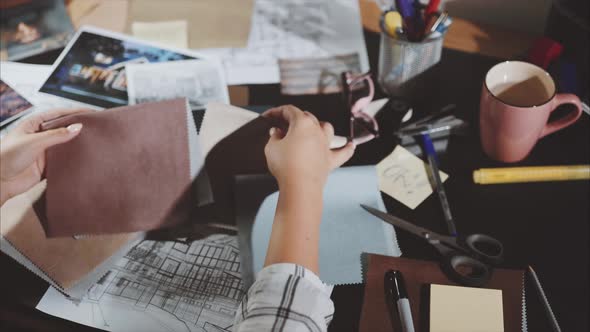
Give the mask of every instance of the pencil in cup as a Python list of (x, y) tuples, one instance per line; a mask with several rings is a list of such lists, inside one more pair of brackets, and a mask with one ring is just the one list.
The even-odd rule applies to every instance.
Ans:
[(569, 166), (547, 166), (525, 167), (493, 168), (485, 168), (473, 171), (473, 179), (475, 183), (482, 184), (514, 183), (523, 182), (563, 181), (576, 180), (585, 180), (590, 179), (590, 165), (573, 165)]

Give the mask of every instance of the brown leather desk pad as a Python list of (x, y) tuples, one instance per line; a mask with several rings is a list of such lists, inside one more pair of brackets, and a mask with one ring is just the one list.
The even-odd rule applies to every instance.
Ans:
[[(384, 272), (393, 269), (401, 271), (405, 280), (416, 331), (428, 331), (429, 300), (427, 291), (430, 284), (458, 285), (446, 277), (436, 262), (368, 254), (368, 271), (366, 277), (364, 300), (361, 316), (360, 327), (360, 332), (378, 332), (401, 331), (401, 329), (394, 329), (394, 325), (399, 327), (399, 316), (390, 314), (391, 310), (386, 301), (384, 291)], [(502, 295), (504, 314), (504, 331), (521, 331), (522, 313), (523, 280), (524, 270), (500, 269), (495, 269), (491, 279), (484, 287), (502, 290)]]

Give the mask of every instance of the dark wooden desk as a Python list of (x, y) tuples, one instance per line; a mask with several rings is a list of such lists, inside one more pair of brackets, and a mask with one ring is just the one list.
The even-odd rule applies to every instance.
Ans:
[[(588, 236), (590, 181), (479, 186), (472, 183), (471, 176), (473, 170), (482, 167), (497, 167), (502, 165), (487, 158), (480, 148), (477, 130), (478, 108), (481, 84), (485, 72), (500, 59), (445, 49), (440, 64), (430, 72), (434, 88), (423, 91), (425, 96), (413, 107), (418, 115), (430, 112), (450, 103), (458, 104), (457, 114), (471, 123), (475, 130), (468, 136), (452, 137), (447, 153), (441, 156), (441, 168), (452, 175), (445, 185), (458, 228), (463, 233), (477, 232), (488, 233), (505, 243), (506, 259), (504, 266), (522, 268), (531, 263), (541, 279), (563, 331), (588, 331), (588, 267), (589, 241)], [(50, 316), (32, 309), (47, 287), (45, 283), (2, 254), (0, 258), (2, 271), (1, 296), (2, 302), (1, 321), (9, 326), (36, 330), (65, 331), (94, 330)], [(569, 128), (543, 139), (535, 148), (529, 157), (517, 165), (590, 164), (590, 117), (584, 113), (581, 120)], [(338, 95), (289, 97), (281, 96), (277, 85), (249, 86), (249, 99), (251, 105), (274, 105), (291, 103), (314, 113), (321, 119), (332, 121), (338, 131), (343, 131), (346, 125), (342, 101)], [(363, 285), (336, 287), (332, 296), (337, 311), (329, 331), (357, 331), (363, 295)], [(396, 143), (391, 134), (394, 120), (390, 112), (379, 116), (382, 134), (379, 139), (359, 147), (349, 165), (374, 164), (391, 152)], [(383, 196), (388, 209), (397, 215), (443, 233), (444, 227), (438, 202), (433, 194), (415, 210), (410, 210), (387, 196)], [(402, 232), (398, 232), (398, 240), (405, 257), (435, 259), (437, 255), (420, 241)], [(529, 331), (549, 331), (541, 309), (532, 305), (529, 311)], [(367, 31), (365, 35), (373, 73), (377, 67), (378, 35)], [(51, 63), (57, 52), (30, 60), (40, 63)]]

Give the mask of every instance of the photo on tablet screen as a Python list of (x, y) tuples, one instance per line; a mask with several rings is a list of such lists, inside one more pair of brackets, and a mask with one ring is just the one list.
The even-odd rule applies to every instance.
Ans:
[(11, 87), (7, 84), (4, 81), (0, 80), (0, 127), (13, 121), (29, 112), (32, 108), (33, 105), (31, 104), (23, 97)]
[(192, 59), (196, 59), (196, 56), (150, 45), (134, 39), (100, 32), (89, 28), (81, 30), (65, 49), (58, 59), (51, 74), (39, 91), (42, 92), (105, 108), (116, 107), (128, 104), (127, 86), (125, 68), (126, 64), (137, 64), (151, 62), (161, 62)]

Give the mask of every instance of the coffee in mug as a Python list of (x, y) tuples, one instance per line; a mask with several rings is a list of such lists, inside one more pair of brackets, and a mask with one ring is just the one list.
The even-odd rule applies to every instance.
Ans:
[[(531, 151), (538, 139), (571, 125), (581, 116), (582, 108), (579, 98), (572, 94), (556, 94), (556, 86), (550, 75), (541, 68), (529, 63), (518, 61), (506, 61), (496, 65), (490, 69), (486, 75), (483, 85), (480, 103), (480, 136), (483, 149), (488, 156), (499, 161), (508, 162), (515, 162), (524, 159)], [(576, 110), (559, 119), (548, 122), (550, 114), (560, 105), (568, 103), (576, 105)]]

